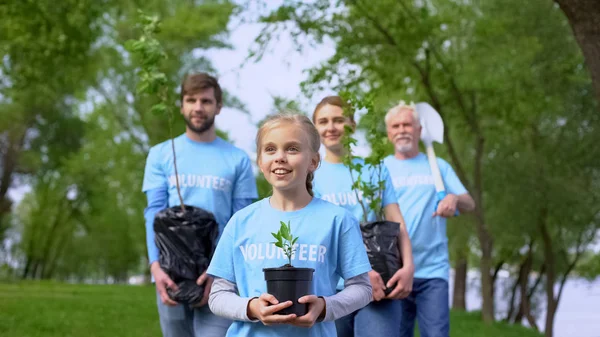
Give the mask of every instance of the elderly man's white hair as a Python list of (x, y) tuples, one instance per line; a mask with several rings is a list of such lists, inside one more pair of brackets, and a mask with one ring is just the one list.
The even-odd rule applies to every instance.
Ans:
[(385, 121), (386, 125), (387, 125), (390, 119), (394, 116), (400, 113), (401, 110), (406, 109), (411, 110), (412, 112), (415, 123), (415, 127), (420, 125), (420, 117), (415, 105), (412, 101), (408, 104), (403, 100), (401, 100), (397, 105), (388, 110), (385, 117)]

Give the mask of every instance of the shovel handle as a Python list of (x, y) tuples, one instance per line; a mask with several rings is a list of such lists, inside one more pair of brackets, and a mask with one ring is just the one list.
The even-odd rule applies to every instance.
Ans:
[(432, 144), (427, 144), (426, 147), (428, 159), (432, 175), (434, 179), (435, 188), (438, 193), (445, 191), (445, 189), (441, 175), (434, 149)]
[[(435, 187), (437, 192), (437, 196), (436, 209), (440, 201), (444, 199), (447, 195), (439, 167), (437, 163), (437, 159), (432, 144), (427, 144), (426, 147), (428, 159), (430, 167), (434, 180)], [(459, 214), (458, 208), (453, 216), (458, 216)]]

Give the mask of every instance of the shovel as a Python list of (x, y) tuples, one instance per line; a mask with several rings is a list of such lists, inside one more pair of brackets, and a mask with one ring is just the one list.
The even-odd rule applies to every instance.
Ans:
[[(425, 102), (415, 104), (419, 115), (422, 128), (421, 135), (421, 139), (425, 145), (429, 164), (432, 173), (437, 194), (436, 210), (438, 204), (447, 195), (442, 178), (433, 146), (433, 141), (443, 144), (444, 127), (442, 118), (436, 110), (429, 104)], [(457, 208), (455, 216), (460, 215)]]

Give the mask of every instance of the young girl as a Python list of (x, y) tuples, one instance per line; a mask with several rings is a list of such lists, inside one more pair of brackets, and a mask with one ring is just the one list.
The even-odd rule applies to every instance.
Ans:
[[(257, 137), (257, 162), (266, 179), (273, 187), (272, 196), (259, 201), (237, 212), (224, 229), (207, 273), (215, 277), (209, 300), (209, 307), (215, 314), (234, 320), (226, 336), (337, 336), (334, 321), (368, 304), (372, 296), (371, 288), (367, 274), (371, 269), (362, 240), (358, 222), (348, 211), (321, 199), (313, 197), (312, 186), (313, 173), (320, 163), (319, 150), (320, 142), (319, 135), (309, 118), (299, 114), (278, 114), (268, 118), (259, 130)], [(290, 222), (292, 234), (299, 237), (292, 260), (293, 267), (314, 269), (312, 285), (313, 294), (301, 297), (298, 302), (308, 304), (308, 314), (298, 317), (294, 315), (273, 315), (277, 311), (292, 305), (291, 301), (280, 303), (273, 295), (267, 294), (263, 268), (279, 267), (287, 263), (287, 259), (273, 244), (272, 232), (277, 232), (281, 222)], [(345, 281), (344, 291), (336, 293), (336, 284), (341, 276)]]
[[(398, 336), (400, 331), (400, 318), (401, 309), (400, 302), (396, 300), (408, 296), (412, 288), (414, 269), (410, 242), (390, 177), (384, 165), (381, 177), (385, 182), (385, 186), (382, 197), (385, 219), (400, 223), (400, 244), (403, 267), (384, 285), (380, 275), (375, 271), (368, 272), (373, 290), (373, 301), (367, 306), (337, 321), (336, 326), (339, 336)], [(342, 163), (343, 156), (346, 155), (341, 141), (344, 134), (346, 125), (355, 130), (356, 125), (353, 116), (345, 116), (343, 108), (348, 107), (339, 96), (327, 96), (317, 105), (313, 114), (313, 119), (326, 152), (325, 158), (320, 167), (315, 173), (314, 186), (315, 196), (324, 199), (347, 209), (360, 221), (364, 221), (364, 211), (358, 200), (362, 200), (361, 193), (352, 189), (353, 182), (358, 176), (360, 172), (355, 172), (351, 175), (349, 168)], [(361, 174), (362, 179), (371, 179), (371, 183), (376, 185), (380, 178), (373, 167), (367, 165), (361, 160), (363, 166)], [(376, 214), (365, 204), (368, 210), (367, 221), (376, 221)], [(385, 292), (386, 288), (392, 288), (390, 293), (386, 296)], [(343, 285), (339, 284), (337, 289), (343, 289)]]

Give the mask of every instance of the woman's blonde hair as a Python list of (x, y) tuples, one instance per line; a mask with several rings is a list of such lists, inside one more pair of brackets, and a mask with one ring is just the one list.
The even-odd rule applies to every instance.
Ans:
[[(314, 125), (308, 117), (295, 111), (285, 110), (269, 116), (264, 120), (257, 133), (256, 139), (257, 159), (257, 163), (259, 163), (261, 158), (262, 148), (261, 144), (265, 133), (283, 124), (293, 124), (303, 129), (306, 136), (311, 150), (318, 155), (318, 160), (320, 163), (319, 147), (320, 149), (320, 136)], [(307, 190), (311, 196), (315, 196), (312, 189), (312, 183), (314, 176), (314, 172), (308, 172), (306, 180), (306, 186)]]

